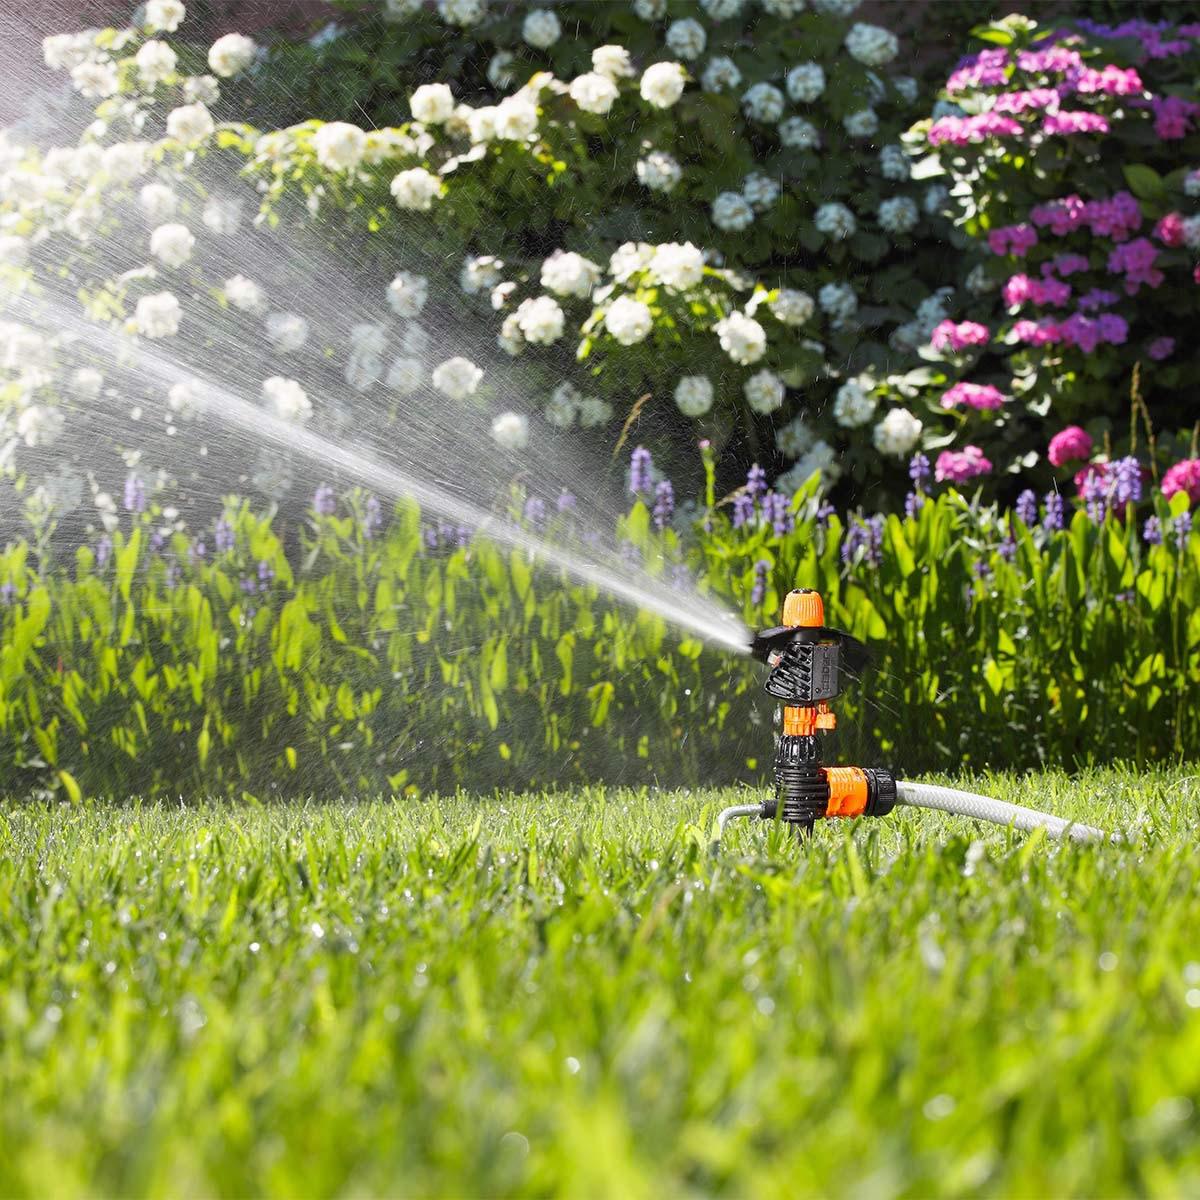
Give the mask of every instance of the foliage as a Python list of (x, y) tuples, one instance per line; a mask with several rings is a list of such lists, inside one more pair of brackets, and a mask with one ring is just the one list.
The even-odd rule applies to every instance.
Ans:
[(824, 823), (801, 849), (759, 826), (733, 825), (719, 860), (705, 852), (714, 811), (745, 793), (602, 791), (418, 803), (9, 806), (0, 811), (0, 1189), (6, 1196), (145, 1195), (490, 1195), (825, 1195), (854, 1191), (886, 1196), (1190, 1194), (1200, 1176), (1197, 1148), (1200, 868), (1194, 851), (1195, 780), (1183, 772), (1088, 771), (1079, 776), (964, 778), (960, 784), (1135, 834), (1134, 847), (1058, 847), (938, 814), (904, 813), (853, 826)]

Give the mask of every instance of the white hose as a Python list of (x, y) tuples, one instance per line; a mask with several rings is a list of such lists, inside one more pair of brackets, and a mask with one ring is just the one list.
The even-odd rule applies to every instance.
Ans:
[(1074, 823), (1053, 815), (979, 795), (936, 785), (897, 781), (897, 802), (910, 806), (938, 810), (1029, 832), (1039, 828), (1045, 829), (1050, 836), (1058, 838), (1066, 837), (1076, 841), (1110, 841), (1109, 835), (1098, 829), (1084, 824)]

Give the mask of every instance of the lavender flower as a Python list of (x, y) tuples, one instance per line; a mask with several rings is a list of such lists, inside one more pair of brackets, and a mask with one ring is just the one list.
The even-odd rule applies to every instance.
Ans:
[(216, 522), (214, 534), (214, 542), (217, 553), (225, 553), (231, 551), (235, 544), (235, 538), (233, 526), (223, 517)]
[(95, 558), (97, 570), (103, 570), (110, 558), (112, 553), (113, 545), (111, 539), (108, 535), (104, 535), (97, 544)]
[(848, 565), (854, 561), (862, 550), (862, 558), (872, 567), (877, 567), (882, 559), (882, 541), (884, 526), (884, 518), (880, 513), (866, 519), (855, 518), (846, 531), (841, 550), (842, 561)]
[(1186, 510), (1175, 517), (1172, 523), (1177, 545), (1182, 549), (1186, 545), (1187, 539), (1192, 529), (1192, 514), (1190, 510)]
[(677, 563), (672, 565), (670, 572), (670, 584), (674, 589), (684, 591), (691, 590), (695, 583), (695, 579), (686, 564)]
[(990, 563), (982, 558), (978, 558), (972, 564), (972, 572), (978, 579), (986, 579), (990, 577), (992, 573), (992, 568)]
[(1107, 512), (1107, 502), (1106, 489), (1099, 471), (1091, 471), (1086, 474), (1080, 487), (1080, 496), (1084, 499), (1089, 517), (1098, 524), (1104, 520)]
[(1061, 495), (1056, 492), (1049, 492), (1044, 499), (1044, 506), (1043, 527), (1049, 532), (1061, 531), (1064, 527), (1064, 502)]
[(1159, 517), (1151, 514), (1146, 520), (1143, 527), (1143, 539), (1149, 545), (1161, 545), (1163, 541), (1163, 532)]
[(752, 499), (756, 499), (767, 491), (766, 476), (765, 470), (756, 463), (749, 468), (746, 481), (745, 491)]
[(574, 512), (577, 506), (577, 499), (575, 495), (567, 489), (563, 487), (556, 501), (556, 508), (559, 513)]
[(206, 556), (207, 550), (205, 542), (201, 539), (197, 539), (189, 548), (189, 559), (194, 563), (203, 562)]
[(1127, 504), (1137, 504), (1142, 498), (1142, 478), (1140, 465), (1135, 457), (1128, 456), (1117, 460), (1111, 464), (1110, 500), (1115, 508), (1124, 509)]
[(16, 589), (14, 584), (10, 581), (6, 581), (3, 585), (0, 585), (0, 603), (7, 607), (13, 602), (16, 594)]
[(905, 502), (905, 509), (906, 515), (910, 520), (915, 518), (924, 504), (926, 499), (923, 493), (919, 491), (912, 491), (907, 494)]
[(1035, 493), (1030, 489), (1025, 489), (1018, 496), (1015, 507), (1015, 513), (1018, 519), (1027, 527), (1032, 527), (1037, 523), (1038, 515), (1038, 503)]
[(639, 445), (631, 454), (629, 487), (632, 494), (636, 496), (651, 491), (652, 457), (650, 451)]
[(1012, 562), (1015, 558), (1017, 549), (1016, 543), (1010, 532), (1006, 534), (998, 546), (998, 554), (1005, 562)]
[(316, 514), (320, 516), (330, 516), (336, 511), (337, 501), (332, 488), (328, 485), (323, 483), (315, 491), (312, 501), (312, 506)]
[(827, 501), (823, 501), (818, 508), (816, 516), (818, 522), (823, 528), (828, 526), (829, 521), (836, 511), (834, 506)]
[(764, 601), (769, 573), (772, 565), (768, 560), (760, 559), (754, 564), (754, 582), (751, 595), (751, 605), (758, 606)]
[(161, 529), (156, 528), (151, 533), (149, 539), (149, 547), (152, 552), (157, 553), (161, 550), (166, 541), (166, 533)]
[(524, 517), (527, 522), (536, 527), (545, 522), (547, 511), (545, 501), (539, 497), (534, 496), (526, 499), (524, 507)]
[(917, 452), (910, 461), (909, 468), (910, 478), (919, 491), (929, 478), (931, 473), (929, 459), (921, 452)]
[(174, 589), (179, 583), (181, 576), (181, 568), (176, 560), (172, 559), (167, 563), (166, 572), (166, 585), (168, 589)]
[(771, 522), (775, 535), (781, 537), (785, 536), (794, 530), (794, 518), (791, 512), (788, 498), (782, 494), (771, 490), (762, 497), (762, 511), (765, 519)]
[(740, 491), (733, 499), (733, 514), (732, 521), (734, 528), (740, 528), (753, 518), (755, 511), (754, 498), (744, 491)]
[(265, 560), (260, 560), (258, 564), (257, 571), (260, 592), (267, 592), (275, 579), (275, 572), (272, 566)]
[(428, 526), (423, 531), (423, 537), (426, 549), (431, 550), (437, 550), (439, 543), (439, 532), (437, 528), (433, 526)]
[(627, 566), (637, 569), (642, 566), (642, 556), (638, 547), (628, 540), (622, 540), (618, 548), (621, 560)]
[(364, 511), (363, 528), (364, 537), (369, 540), (375, 537), (381, 529), (383, 521), (381, 504), (375, 496), (371, 495), (367, 498)]
[(144, 512), (146, 507), (146, 496), (144, 484), (136, 474), (130, 473), (126, 478), (124, 493), (124, 506), (127, 511), (137, 514)]
[(675, 509), (675, 501), (673, 487), (669, 480), (661, 480), (655, 488), (655, 502), (653, 510), (654, 523), (659, 530), (663, 530), (670, 521)]

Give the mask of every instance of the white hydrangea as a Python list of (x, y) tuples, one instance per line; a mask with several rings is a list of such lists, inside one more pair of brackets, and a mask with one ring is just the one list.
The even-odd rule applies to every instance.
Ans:
[(453, 400), (462, 401), (475, 394), (484, 375), (483, 371), (467, 358), (460, 356), (456, 356), (439, 364), (432, 372), (432, 382), (435, 388)]
[(418, 317), (425, 306), (428, 295), (428, 279), (422, 275), (406, 271), (400, 271), (387, 286), (387, 300), (392, 311), (402, 318), (411, 319)]
[(405, 210), (428, 211), (433, 207), (433, 201), (441, 195), (441, 182), (437, 177), (423, 167), (415, 167), (401, 172), (395, 176), (390, 185), (390, 191), (398, 207)]
[(844, 41), (845, 48), (852, 57), (867, 66), (882, 66), (894, 60), (899, 52), (899, 43), (897, 38), (889, 31), (881, 27), (857, 22), (851, 27)]
[(633, 76), (635, 72), (628, 50), (622, 46), (609, 44), (592, 49), (591, 58), (593, 71), (614, 80)]
[(0, 264), (18, 268), (23, 267), (28, 262), (29, 244), (24, 238), (17, 235), (0, 235)]
[(734, 192), (723, 192), (716, 197), (711, 207), (711, 214), (714, 225), (719, 229), (726, 232), (738, 232), (747, 228), (754, 220), (753, 208), (741, 194)]
[(417, 14), (423, 6), (423, 0), (384, 0), (383, 19), (390, 23), (399, 23)]
[(582, 428), (596, 428), (604, 425), (611, 420), (613, 413), (612, 405), (605, 400), (589, 396), (582, 399), (579, 403), (579, 421)]
[(797, 16), (806, 8), (807, 0), (761, 0), (763, 9), (770, 15), (786, 19)]
[(765, 81), (753, 85), (742, 96), (742, 108), (748, 119), (766, 124), (776, 124), (783, 115), (785, 103), (784, 95), (778, 88)]
[(230, 33), (218, 39), (210, 48), (208, 55), (208, 65), (215, 75), (224, 78), (230, 78), (242, 72), (251, 65), (257, 52), (257, 46), (251, 38), (237, 33)]
[(561, 337), (564, 330), (565, 319), (563, 310), (551, 296), (539, 296), (522, 301), (515, 312), (516, 324), (525, 340), (534, 344), (550, 345)]
[(916, 317), (917, 321), (924, 331), (926, 339), (932, 334), (933, 328), (948, 316), (949, 310), (948, 305), (954, 294), (954, 289), (949, 287), (943, 287), (921, 301), (916, 309)]
[(746, 177), (742, 189), (742, 195), (756, 212), (766, 211), (776, 203), (781, 193), (781, 186), (778, 181), (764, 174), (757, 172)]
[(816, 434), (802, 417), (798, 416), (777, 431), (775, 437), (776, 445), (780, 452), (790, 459), (798, 458), (813, 446)]
[(878, 210), (878, 216), (881, 227), (888, 233), (899, 234), (911, 232), (918, 223), (919, 215), (916, 203), (908, 196), (895, 196), (882, 201)]
[(516, 76), (512, 66), (516, 58), (510, 51), (500, 50), (490, 59), (487, 69), (487, 78), (492, 87), (501, 91), (506, 90), (514, 85), (516, 81)]
[(753, 375), (745, 382), (743, 390), (747, 401), (752, 410), (763, 415), (768, 415), (778, 410), (784, 402), (785, 390), (782, 380), (771, 370), (761, 370)]
[(163, 183), (152, 183), (144, 186), (138, 194), (138, 204), (142, 211), (150, 220), (160, 223), (175, 215), (178, 208), (178, 198), (173, 189)]
[(208, 74), (186, 77), (183, 81), (182, 87), (184, 99), (188, 103), (202, 103), (209, 105), (216, 103), (220, 97), (220, 91), (218, 82), (215, 76)]
[(666, 15), (667, 7), (667, 0), (633, 0), (632, 8), (636, 16), (645, 21), (650, 22), (661, 20)]
[(494, 256), (469, 256), (464, 262), (459, 278), (461, 290), (466, 294), (475, 295), (485, 291), (491, 291), (501, 279), (504, 263)]
[(577, 389), (568, 381), (563, 381), (554, 389), (544, 407), (544, 414), (547, 422), (556, 428), (565, 429), (573, 426), (576, 420), (579, 402), (582, 398)]
[(892, 83), (897, 92), (904, 101), (909, 104), (915, 103), (919, 94), (919, 86), (917, 80), (911, 76), (897, 76), (892, 79)]
[(848, 136), (855, 138), (865, 138), (872, 137), (879, 129), (879, 118), (873, 109), (867, 108), (846, 115), (842, 123)]
[(313, 410), (312, 403), (302, 386), (296, 381), (285, 377), (271, 376), (262, 383), (262, 394), (268, 406), (275, 416), (282, 420), (298, 424), (304, 424), (311, 418)]
[(788, 72), (785, 82), (788, 94), (795, 102), (810, 103), (820, 98), (826, 88), (826, 77), (822, 66), (814, 61), (797, 65)]
[(536, 106), (528, 96), (520, 93), (514, 96), (505, 98), (495, 109), (494, 120), (496, 136), (503, 140), (526, 141), (537, 131), (538, 115)]
[(263, 289), (254, 281), (240, 274), (236, 274), (225, 281), (224, 290), (227, 301), (233, 307), (241, 311), (256, 312), (263, 308), (266, 298)]
[(172, 336), (178, 332), (182, 316), (182, 309), (179, 301), (173, 293), (165, 291), (142, 297), (137, 303), (135, 310), (135, 326), (138, 333), (152, 339)]
[(765, 352), (767, 343), (765, 332), (758, 321), (739, 312), (734, 312), (715, 325), (722, 350), (738, 365), (749, 365), (759, 360)]
[(918, 442), (923, 426), (922, 421), (905, 408), (897, 407), (891, 409), (875, 427), (873, 433), (873, 441), (876, 449), (882, 454), (894, 457), (902, 457), (908, 455)]
[(739, 15), (742, 10), (744, 0), (700, 0), (701, 7), (712, 20), (718, 22)]
[(801, 326), (810, 320), (815, 311), (815, 302), (808, 293), (798, 289), (782, 288), (773, 299), (768, 302), (768, 306), (774, 316), (784, 324), (793, 327)]
[(848, 380), (838, 389), (833, 410), (833, 416), (838, 425), (845, 428), (857, 428), (867, 423), (874, 416), (877, 400), (859, 380)]
[(675, 158), (664, 151), (653, 150), (637, 161), (636, 168), (637, 178), (642, 185), (653, 191), (668, 193), (676, 186), (682, 176), (682, 170)]
[(215, 124), (205, 104), (199, 101), (192, 104), (180, 106), (172, 110), (167, 119), (167, 132), (170, 137), (188, 145), (204, 140), (214, 132)]
[(95, 31), (78, 32), (46, 36), (42, 40), (43, 59), (48, 68), (55, 71), (69, 70), (75, 66), (93, 58), (96, 49), (94, 39)]
[(244, 202), (239, 198), (235, 199), (226, 197), (214, 196), (207, 201), (202, 212), (202, 222), (212, 233), (224, 236), (230, 236), (237, 232), (241, 222), (244, 206)]
[(512, 411), (506, 411), (495, 417), (491, 425), (491, 434), (497, 445), (509, 451), (518, 451), (526, 449), (529, 443), (529, 423), (525, 416)]
[(277, 312), (268, 315), (265, 322), (266, 335), (274, 350), (279, 353), (295, 352), (304, 346), (309, 336), (308, 322), (302, 317), (292, 312)]
[(522, 38), (529, 45), (537, 49), (546, 49), (558, 41), (561, 35), (561, 25), (555, 13), (548, 9), (535, 9), (526, 16), (522, 26)]
[(164, 81), (174, 73), (177, 63), (177, 56), (174, 50), (164, 42), (152, 39), (144, 43), (135, 56), (135, 61), (141, 82), (151, 88)]
[(969, 273), (965, 281), (966, 288), (975, 295), (983, 295), (995, 290), (998, 285), (997, 281), (991, 276), (983, 263), (978, 263)]
[(619, 94), (619, 90), (611, 77), (598, 73), (589, 73), (576, 77), (571, 83), (568, 90), (571, 98), (581, 110), (594, 114), (603, 115), (608, 113)]
[(857, 230), (857, 223), (853, 212), (845, 205), (839, 202), (828, 202), (818, 208), (814, 216), (814, 223), (818, 231), (831, 239), (839, 241), (845, 240), (854, 235)]
[(589, 297), (600, 278), (601, 272), (597, 264), (576, 253), (557, 250), (543, 262), (540, 278), (543, 288), (557, 295), (585, 299)]
[(455, 99), (451, 88), (445, 83), (433, 83), (420, 86), (410, 96), (410, 110), (414, 119), (428, 125), (442, 124), (450, 118), (455, 109)]
[(481, 22), (487, 13), (487, 0), (438, 0), (438, 11), (443, 21), (461, 28), (468, 28)]
[(711, 58), (706, 65), (701, 76), (701, 85), (708, 92), (719, 93), (735, 89), (741, 84), (742, 74), (733, 59), (724, 55), (718, 55)]
[(881, 173), (884, 178), (895, 181), (908, 181), (911, 176), (911, 167), (909, 158), (902, 146), (895, 144), (884, 145), (880, 152), (879, 159)]
[(701, 417), (711, 410), (714, 400), (714, 388), (710, 379), (703, 375), (683, 376), (678, 382), (674, 391), (674, 399), (677, 407), (683, 415), (693, 419)]
[(174, 416), (182, 420), (191, 420), (200, 412), (202, 405), (198, 385), (193, 381), (181, 381), (171, 386), (167, 395), (167, 407)]
[(17, 415), (16, 430), (18, 436), (27, 447), (49, 446), (57, 441), (63, 430), (65, 422), (62, 412), (57, 409), (42, 405), (33, 405), (24, 409)]
[(703, 278), (704, 260), (703, 253), (693, 243), (666, 243), (656, 246), (650, 265), (650, 271), (654, 278), (670, 289), (683, 290), (696, 286)]
[(380, 356), (363, 351), (355, 350), (349, 357), (343, 372), (343, 376), (349, 386), (360, 392), (368, 391), (383, 375), (383, 361)]
[(950, 193), (948, 188), (940, 184), (929, 186), (923, 198), (922, 206), (926, 214), (930, 216), (938, 216), (944, 214), (950, 201)]
[(152, 32), (174, 32), (182, 22), (186, 13), (185, 7), (181, 0), (147, 0), (144, 11), (143, 21), (145, 28)]
[(412, 395), (421, 385), (424, 378), (424, 371), (419, 360), (411, 357), (399, 356), (392, 363), (385, 378), (385, 386), (403, 396)]
[(144, 142), (118, 142), (104, 149), (102, 156), (103, 168), (112, 179), (121, 182), (131, 182), (146, 170), (148, 145)]
[(831, 445), (822, 439), (817, 441), (789, 470), (775, 480), (775, 489), (785, 494), (792, 494), (807, 482), (818, 471), (821, 477), (821, 491), (826, 490), (841, 475), (841, 468), (837, 461), (837, 452)]
[(613, 301), (605, 314), (604, 321), (606, 329), (620, 344), (627, 346), (637, 344), (645, 340), (653, 328), (653, 320), (651, 312), (646, 304), (630, 297), (622, 296)]
[(98, 397), (103, 386), (104, 378), (100, 371), (93, 368), (79, 368), (71, 376), (71, 386), (79, 396), (89, 399), (94, 399)]
[(640, 95), (648, 103), (656, 108), (665, 109), (674, 105), (683, 93), (686, 78), (684, 69), (678, 62), (658, 62), (647, 68), (643, 74), (640, 83)]
[(704, 51), (707, 44), (706, 32), (699, 22), (691, 18), (685, 18), (675, 21), (668, 27), (666, 35), (666, 46), (672, 53), (686, 61), (696, 60)]
[(622, 244), (609, 258), (609, 272), (617, 283), (624, 283), (635, 273), (647, 269), (654, 255), (654, 247), (646, 243), (627, 242)]
[(73, 67), (70, 73), (73, 86), (81, 96), (91, 99), (105, 99), (116, 94), (119, 89), (119, 76), (115, 64), (109, 61), (87, 60)]
[(829, 283), (822, 286), (818, 294), (818, 302), (821, 308), (831, 319), (835, 327), (843, 325), (854, 317), (858, 309), (858, 299), (852, 286), (847, 283)]
[(909, 321), (896, 326), (888, 337), (889, 344), (892, 348), (903, 353), (913, 353), (928, 341), (928, 335), (916, 321)]
[(313, 138), (313, 147), (319, 165), (331, 171), (347, 171), (358, 167), (364, 157), (367, 141), (367, 134), (355, 125), (343, 122), (328, 122), (318, 129)]
[(793, 116), (782, 121), (778, 127), (781, 143), (787, 147), (805, 150), (819, 148), (821, 142), (819, 130), (813, 123), (799, 116)]

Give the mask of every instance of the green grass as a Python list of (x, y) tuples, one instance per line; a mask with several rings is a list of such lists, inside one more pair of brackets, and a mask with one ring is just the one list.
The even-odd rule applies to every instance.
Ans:
[(750, 822), (734, 825), (719, 859), (706, 852), (712, 815), (739, 793), (603, 793), (393, 804), (0, 807), (0, 1195), (657, 1195), (697, 1194), (1022, 1195), (1197, 1194), (1200, 1185), (1200, 863), (1194, 837), (1200, 785), (1184, 771), (974, 779), (980, 789), (1115, 828), (1145, 822), (1129, 847), (1062, 846), (927, 813), (823, 828), (801, 848)]

